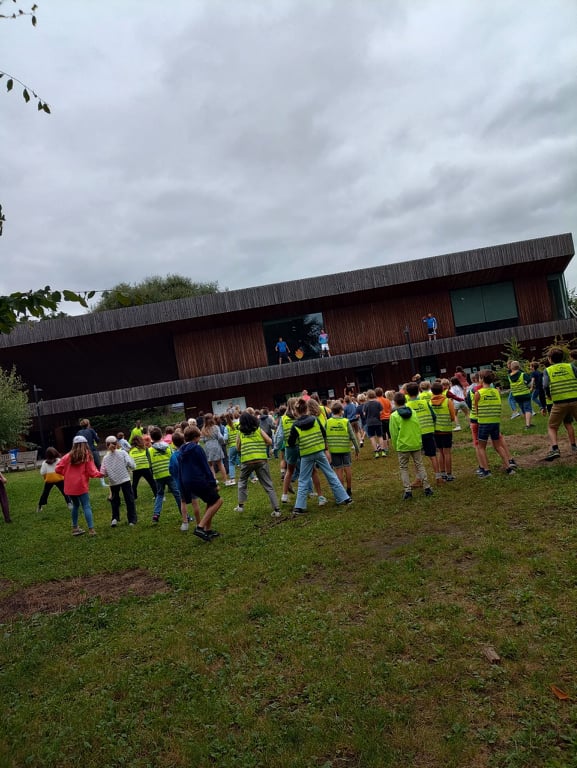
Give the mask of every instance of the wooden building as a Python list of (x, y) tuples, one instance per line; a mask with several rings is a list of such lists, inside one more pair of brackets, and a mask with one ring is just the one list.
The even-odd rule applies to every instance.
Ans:
[[(530, 357), (541, 358), (543, 349), (559, 334), (568, 339), (577, 335), (577, 320), (570, 315), (563, 273), (575, 253), (571, 234), (560, 235), (272, 285), (22, 325), (0, 339), (0, 366), (15, 367), (28, 386), (41, 391), (42, 418), (51, 428), (76, 423), (79, 417), (183, 401), (189, 414), (223, 408), (233, 399), (258, 407), (275, 405), (305, 388), (322, 396), (341, 396), (346, 383), (355, 382), (358, 392), (377, 385), (393, 389), (419, 371), (424, 378), (453, 372), (455, 365), (476, 370), (502, 357), (504, 343), (515, 335)], [(274, 348), (280, 335), (290, 344), (292, 363), (280, 365)], [(429, 342), (423, 316), (430, 312), (438, 319), (438, 340)], [(322, 326), (329, 334), (331, 357), (321, 357), (317, 334)]]

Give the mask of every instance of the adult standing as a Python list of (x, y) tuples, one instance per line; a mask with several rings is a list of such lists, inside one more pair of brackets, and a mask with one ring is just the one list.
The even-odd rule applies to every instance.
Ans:
[(328, 333), (323, 329), (321, 329), (319, 335), (318, 339), (321, 351), (321, 357), (330, 357), (329, 340)]
[(428, 340), (436, 340), (438, 326), (436, 318), (434, 317), (432, 313), (428, 313), (425, 317), (422, 318), (422, 322), (426, 323), (427, 327)]
[(275, 347), (275, 351), (277, 352), (279, 360), (279, 365), (282, 365), (283, 363), (292, 362), (290, 355), (291, 350), (289, 349), (288, 345), (281, 336), (278, 341)]
[(558, 444), (558, 429), (568, 416), (577, 421), (577, 368), (573, 363), (564, 363), (564, 351), (558, 347), (552, 347), (549, 352), (549, 366), (544, 370), (543, 383), (546, 392), (550, 397), (553, 403), (549, 418), (548, 431), (551, 447), (549, 453), (545, 456), (545, 460), (550, 461), (560, 457), (560, 452)]

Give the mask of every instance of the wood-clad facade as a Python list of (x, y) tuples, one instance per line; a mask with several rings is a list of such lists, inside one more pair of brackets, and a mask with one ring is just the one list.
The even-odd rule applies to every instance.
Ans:
[[(504, 343), (514, 335), (523, 343), (529, 357), (540, 357), (543, 347), (557, 335), (577, 336), (577, 321), (568, 314), (563, 274), (574, 254), (572, 236), (566, 234), (544, 238), (267, 286), (30, 324), (16, 328), (10, 335), (0, 336), (0, 365), (15, 368), (32, 390), (33, 384), (43, 390), (42, 414), (55, 426), (85, 415), (183, 401), (193, 415), (195, 409), (209, 410), (213, 401), (242, 397), (255, 406), (271, 406), (289, 394), (304, 389), (340, 395), (346, 382), (354, 380), (361, 389), (372, 384), (395, 387), (418, 370), (423, 375), (438, 375), (458, 365), (478, 367), (500, 357)], [(312, 315), (320, 319), (330, 338), (331, 358), (308, 354), (302, 360), (279, 366), (275, 362), (274, 345), (266, 326)], [(440, 332), (436, 342), (429, 342), (422, 318), (429, 311), (436, 316)], [(478, 307), (484, 302), (487, 320)]]

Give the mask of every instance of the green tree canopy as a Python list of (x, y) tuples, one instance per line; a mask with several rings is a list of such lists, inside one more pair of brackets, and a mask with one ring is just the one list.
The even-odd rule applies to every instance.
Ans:
[(0, 450), (18, 446), (22, 438), (28, 431), (31, 422), (28, 404), (28, 398), (23, 383), (16, 373), (14, 367), (9, 373), (0, 367)]
[(219, 291), (218, 282), (198, 283), (186, 277), (174, 274), (169, 274), (163, 277), (159, 276), (151, 276), (138, 283), (133, 284), (125, 283), (120, 283), (110, 290), (103, 291), (101, 299), (92, 307), (92, 311), (97, 312), (132, 306), (136, 306), (215, 293)]

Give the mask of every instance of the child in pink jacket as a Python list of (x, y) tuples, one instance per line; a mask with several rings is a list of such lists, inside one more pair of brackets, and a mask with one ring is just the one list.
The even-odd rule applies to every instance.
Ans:
[(81, 504), (90, 535), (96, 535), (89, 495), (89, 478), (103, 478), (102, 473), (95, 466), (86, 438), (82, 436), (76, 436), (73, 440), (72, 450), (64, 456), (56, 466), (55, 471), (64, 476), (64, 492), (72, 500), (72, 536), (80, 536), (86, 532), (78, 526), (79, 507)]

